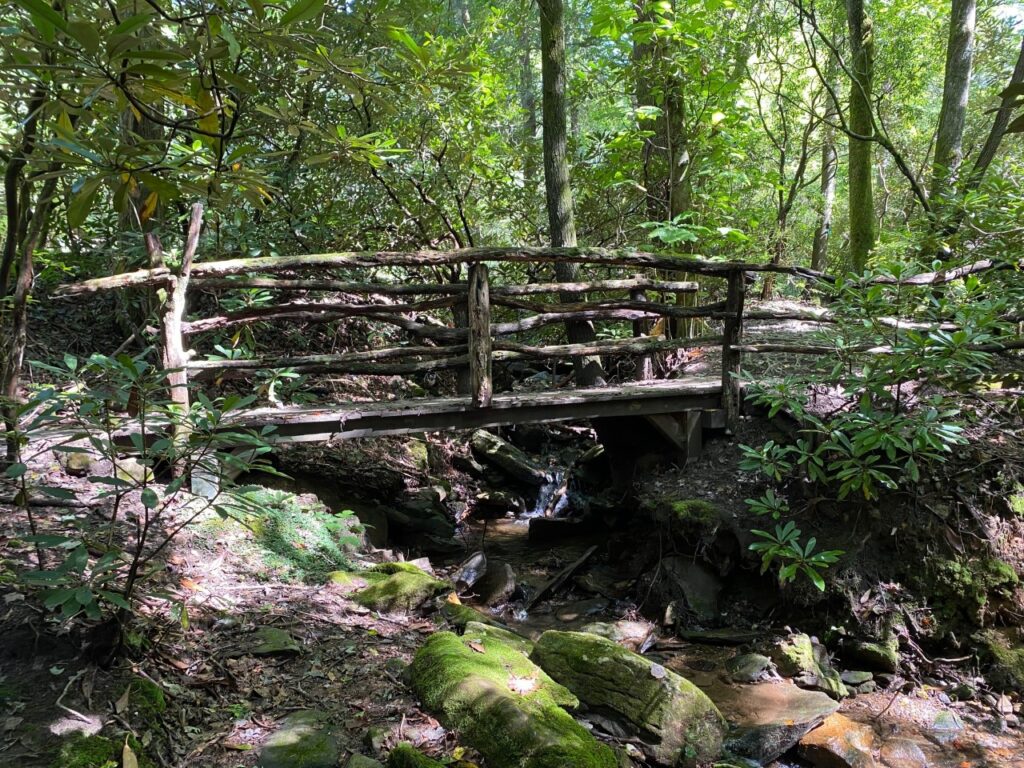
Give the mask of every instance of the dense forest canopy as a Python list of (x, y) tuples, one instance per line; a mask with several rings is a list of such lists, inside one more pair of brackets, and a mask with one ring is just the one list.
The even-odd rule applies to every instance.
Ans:
[[(6, 226), (2, 284), (7, 292), (19, 252), (33, 235), (42, 279), (120, 271), (146, 262), (142, 233), (153, 231), (169, 242), (180, 236), (191, 200), (205, 200), (210, 215), (202, 258), (348, 250), (547, 243), (541, 152), (539, 19), (533, 3), (103, 2), (48, 3), (24, 0), (5, 11), (3, 66)], [(570, 160), (579, 242), (591, 245), (635, 245), (655, 240), (705, 256), (806, 263), (840, 273), (866, 254), (850, 224), (868, 227), (871, 259), (952, 258), (1012, 247), (1020, 211), (1020, 139), (996, 129), (994, 157), (986, 156), (1004, 102), (1019, 98), (1022, 14), (1010, 3), (939, 2), (881, 2), (860, 8), (873, 76), (866, 79), (842, 3), (756, 2), (569, 3), (566, 12)], [(848, 210), (859, 180), (873, 189), (871, 210)], [(965, 52), (956, 58), (950, 19), (969, 28)]]
[[(55, 768), (198, 765), (300, 768), (351, 766), (440, 766), (399, 741), (415, 741), (454, 765), (498, 767), (772, 765), (782, 755), (827, 765), (992, 765), (1001, 754), (1019, 757), (1024, 671), (1024, 452), (1020, 440), (1024, 284), (1024, 6), (1000, 0), (11, 0), (0, 9), (0, 240), (0, 396), (5, 454), (0, 458), (0, 633), (15, 638), (1, 653), (0, 756), (57, 753)], [(82, 740), (32, 742), (50, 708), (69, 714)], [(325, 755), (278, 760), (295, 739)]]

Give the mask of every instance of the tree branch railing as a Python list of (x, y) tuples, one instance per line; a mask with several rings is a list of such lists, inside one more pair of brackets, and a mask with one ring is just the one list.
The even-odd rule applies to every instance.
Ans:
[[(743, 355), (776, 351), (815, 354), (830, 351), (822, 345), (742, 344), (743, 321), (799, 319), (825, 323), (834, 320), (828, 311), (744, 310), (747, 272), (775, 272), (830, 283), (836, 278), (799, 267), (701, 260), (629, 249), (573, 248), (468, 248), (452, 251), (360, 252), (186, 263), (178, 275), (163, 267), (62, 285), (55, 296), (74, 297), (130, 287), (163, 286), (171, 289), (161, 325), (165, 367), (182, 369), (172, 385), (179, 394), (190, 376), (200, 379), (213, 375), (233, 377), (286, 367), (298, 373), (409, 374), (445, 368), (468, 370), (466, 391), (474, 408), (487, 408), (494, 391), (492, 364), (601, 355), (608, 357), (635, 355), (648, 360), (655, 354), (700, 347), (721, 346), (722, 405), (728, 426), (735, 430), (740, 416)], [(327, 322), (350, 317), (359, 317), (396, 326), (417, 340), (413, 345), (330, 354), (232, 359), (197, 360), (184, 343), (203, 333), (268, 321)], [(692, 307), (668, 303), (662, 297), (697, 291), (695, 282), (663, 280), (643, 274), (575, 282), (530, 282), (494, 285), (491, 264), (554, 263), (561, 260), (605, 269), (686, 272), (726, 281), (725, 300)], [(297, 295), (280, 303), (185, 320), (185, 292), (243, 289), (266, 289), (280, 294), (333, 293), (331, 298), (316, 301)], [(514, 338), (519, 334), (572, 320), (632, 323), (632, 337), (585, 343), (526, 344)], [(469, 264), (468, 281), (449, 283), (339, 279), (336, 270), (385, 270), (397, 266), (425, 268)], [(667, 338), (644, 331), (651, 321), (669, 318), (706, 318), (723, 321), (722, 334), (691, 338)], [(1022, 263), (982, 262), (905, 279), (906, 285), (938, 285), (984, 271), (1022, 268)], [(462, 308), (459, 328), (446, 325), (428, 313)], [(876, 276), (861, 282), (892, 283), (891, 279)], [(566, 294), (580, 296), (580, 301), (566, 301)], [(550, 295), (550, 303), (529, 298)]]

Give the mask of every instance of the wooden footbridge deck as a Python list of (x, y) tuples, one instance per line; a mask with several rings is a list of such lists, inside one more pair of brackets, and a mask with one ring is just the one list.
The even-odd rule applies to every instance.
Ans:
[[(814, 278), (814, 273), (775, 265), (704, 261), (648, 252), (586, 248), (472, 248), (450, 251), (358, 252), (206, 262), (194, 261), (202, 220), (202, 207), (195, 206), (179, 269), (175, 273), (163, 266), (64, 286), (58, 296), (87, 296), (100, 291), (160, 287), (167, 291), (160, 330), (163, 367), (168, 371), (171, 399), (187, 409), (190, 386), (209, 377), (237, 377), (286, 368), (300, 374), (412, 374), (441, 369), (457, 370), (460, 396), (385, 402), (323, 404), (313, 407), (262, 408), (239, 414), (236, 424), (251, 427), (274, 426), (278, 441), (306, 441), (492, 426), (502, 424), (636, 415), (647, 417), (680, 446), (693, 445), (694, 433), (711, 420), (734, 428), (740, 412), (745, 273), (753, 271), (790, 272)], [(218, 334), (252, 324), (323, 323), (354, 317), (366, 318), (402, 331), (405, 340), (391, 347), (256, 359), (203, 359), (199, 349), (211, 347)], [(492, 367), (508, 363), (599, 358), (605, 366), (622, 355), (635, 360), (636, 381), (614, 380), (611, 385), (496, 393)], [(683, 349), (721, 346), (721, 371), (711, 378), (654, 379), (658, 355)], [(189, 300), (198, 291), (220, 293), (254, 288), (276, 296), (275, 302), (201, 318), (187, 315)], [(588, 266), (588, 280), (577, 282), (551, 280), (548, 270), (559, 261)], [(587, 324), (602, 332), (584, 341), (564, 342), (558, 338), (566, 323)], [(680, 325), (701, 319), (715, 335), (679, 334)], [(716, 299), (698, 304), (696, 274), (706, 280), (703, 293)], [(154, 264), (164, 264), (158, 243), (148, 242)]]

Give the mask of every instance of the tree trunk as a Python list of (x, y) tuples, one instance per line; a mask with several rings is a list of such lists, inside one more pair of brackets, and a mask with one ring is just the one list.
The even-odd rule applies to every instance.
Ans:
[[(541, 34), (543, 139), (546, 200), (551, 242), (554, 247), (573, 247), (577, 245), (567, 152), (565, 39), (562, 0), (538, 0)], [(577, 383), (581, 385), (593, 384), (602, 374), (599, 358), (577, 360)], [(592, 322), (572, 321), (566, 323), (567, 336), (571, 343), (585, 343), (596, 339)], [(556, 261), (554, 268), (557, 279), (564, 282), (577, 282), (579, 278), (578, 265)]]
[(537, 130), (537, 111), (536, 96), (534, 86), (534, 72), (532, 60), (532, 48), (528, 34), (524, 35), (521, 41), (522, 49), (520, 61), (520, 105), (524, 115), (523, 134), (524, 180), (528, 190), (533, 191), (537, 174), (536, 160), (533, 148)]
[(821, 173), (821, 183), (822, 207), (814, 237), (811, 259), (811, 270), (826, 271), (828, 255), (828, 247), (831, 230), (834, 203), (836, 192), (836, 181), (838, 162), (835, 140), (835, 129), (826, 123), (824, 139), (822, 146)]
[[(848, 166), (849, 186), (849, 240), (850, 266), (854, 272), (863, 272), (867, 264), (868, 256), (875, 242), (875, 220), (873, 196), (872, 140), (850, 137)], [(855, 135), (866, 137), (873, 135), (873, 124), (871, 99), (873, 74), (873, 33), (871, 19), (865, 13), (864, 0), (847, 0), (846, 6), (852, 57), (852, 76), (849, 115), (849, 128)]]
[(1016, 64), (1002, 98), (987, 139), (975, 162), (966, 186), (968, 190), (974, 190), (980, 185), (988, 168), (995, 156), (1014, 112), (1017, 99), (1010, 91), (1012, 87), (1024, 83), (1024, 36), (1022, 36), (1021, 47)]
[(962, 142), (967, 110), (973, 57), (976, 8), (976, 0), (952, 0), (950, 27), (946, 53), (945, 74), (941, 108), (939, 118), (930, 194), (933, 199), (950, 185), (955, 183), (962, 160)]

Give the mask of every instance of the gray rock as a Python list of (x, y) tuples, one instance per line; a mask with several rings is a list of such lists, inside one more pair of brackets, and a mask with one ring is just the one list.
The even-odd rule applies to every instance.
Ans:
[(805, 634), (794, 634), (777, 642), (771, 652), (771, 657), (782, 674), (792, 677), (798, 685), (823, 691), (838, 700), (846, 697), (849, 693), (839, 674), (832, 666), (826, 648)]
[(738, 655), (726, 661), (726, 669), (734, 682), (745, 683), (755, 683), (772, 677), (774, 673), (774, 667), (771, 659), (763, 655), (750, 653)]
[(297, 654), (301, 652), (301, 647), (295, 639), (286, 631), (275, 627), (263, 626), (257, 628), (252, 637), (252, 645), (250, 653), (257, 656), (285, 654)]
[(471, 588), (483, 577), (487, 570), (488, 565), (486, 555), (481, 551), (477, 551), (470, 555), (460, 566), (454, 575), (453, 579), (458, 588), (463, 589)]
[(326, 714), (316, 710), (307, 710), (294, 713), (288, 716), (268, 739), (261, 750), (258, 764), (260, 768), (337, 768), (341, 753), (341, 746), (339, 741), (329, 728), (325, 727)]
[(479, 460), (491, 464), (513, 478), (529, 485), (541, 486), (549, 481), (547, 473), (533, 462), (525, 453), (510, 443), (495, 435), (484, 430), (477, 430), (471, 437), (470, 443), (474, 453)]
[(838, 704), (824, 693), (802, 689), (787, 680), (753, 685), (737, 685), (715, 682), (705, 690), (733, 727), (725, 744), (729, 753), (766, 765), (788, 751), (804, 736), (838, 708)]
[(613, 622), (597, 622), (585, 625), (580, 631), (586, 632), (604, 637), (635, 652), (643, 653), (656, 639), (654, 625), (649, 622), (641, 621), (620, 620)]
[(384, 768), (383, 764), (377, 760), (358, 754), (353, 754), (346, 764), (346, 768)]
[(154, 478), (153, 469), (143, 464), (139, 460), (132, 457), (116, 459), (114, 472), (116, 477), (120, 480), (138, 485), (148, 482), (152, 482)]
[(517, 585), (515, 572), (509, 563), (498, 561), (491, 561), (482, 579), (476, 584), (476, 590), (484, 604), (490, 606), (502, 605), (508, 602), (515, 590)]
[(663, 559), (661, 565), (666, 592), (661, 602), (668, 603), (680, 597), (684, 598), (689, 609), (702, 621), (712, 621), (719, 617), (718, 598), (723, 586), (716, 573), (702, 563), (688, 557), (675, 556)]
[(89, 449), (80, 444), (66, 446), (69, 450), (53, 450), (60, 465), (69, 476), (84, 477), (92, 473), (96, 462), (96, 457)]
[(872, 680), (873, 678), (873, 673), (865, 671), (844, 670), (841, 674), (841, 678), (843, 682), (849, 685), (857, 686)]
[(880, 759), (887, 768), (928, 768), (930, 763), (920, 745), (909, 739), (899, 738), (884, 743), (880, 750)]

